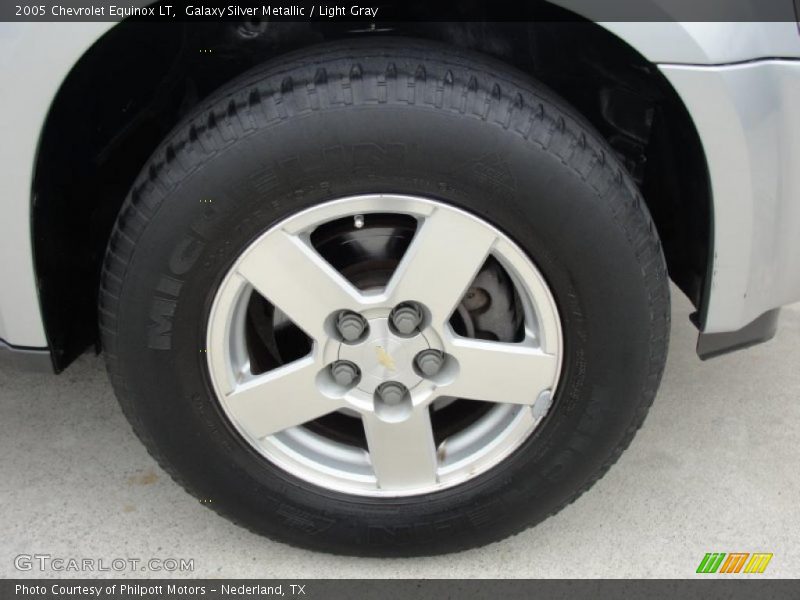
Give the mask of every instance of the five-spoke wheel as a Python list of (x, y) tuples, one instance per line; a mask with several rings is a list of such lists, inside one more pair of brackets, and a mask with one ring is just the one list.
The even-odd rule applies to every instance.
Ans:
[[(294, 475), (332, 489), (366, 495), (401, 495), (422, 493), (464, 482), (498, 463), (526, 439), (546, 413), (559, 375), (561, 328), (552, 296), (534, 265), (509, 238), (483, 220), (440, 202), (409, 196), (370, 195), (329, 202), (286, 219), (253, 242), (239, 257), (219, 287), (209, 320), (207, 354), (213, 382), (227, 417), (259, 452)], [(412, 217), (416, 225), (410, 242), (383, 286), (357, 287), (313, 245), (314, 232), (331, 222), (350, 222), (358, 230), (375, 214)], [(453, 321), (468, 294), (487, 293), (472, 284), (488, 260), (494, 260), (509, 278), (521, 317), (513, 343), (457, 333)], [(247, 307), (256, 294), (309, 339), (307, 352), (293, 360), (283, 360), (264, 372), (254, 372), (246, 324)], [(334, 412), (362, 420), (366, 444), (363, 448), (305, 426)], [(439, 439), (432, 412), (459, 399), (493, 404)]]

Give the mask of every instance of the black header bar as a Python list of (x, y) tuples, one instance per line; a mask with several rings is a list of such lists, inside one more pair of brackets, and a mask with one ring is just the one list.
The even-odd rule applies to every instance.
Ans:
[(374, 24), (376, 28), (382, 24), (421, 21), (490, 21), (497, 22), (540, 21), (567, 21), (585, 18), (596, 21), (637, 22), (679, 21), (690, 22), (797, 22), (800, 11), (800, 0), (551, 0), (465, 0), (441, 4), (417, 0), (365, 0), (361, 2), (326, 3), (240, 0), (163, 0), (156, 2), (141, 0), (3, 0), (0, 4), (0, 22), (17, 22), (119, 21), (125, 18), (151, 22), (236, 21), (323, 21), (338, 20)]

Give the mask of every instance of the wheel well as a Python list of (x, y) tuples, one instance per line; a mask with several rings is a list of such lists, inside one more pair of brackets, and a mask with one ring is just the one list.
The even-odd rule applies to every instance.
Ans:
[[(122, 22), (97, 41), (73, 68), (55, 98), (43, 130), (34, 175), (33, 233), (35, 262), (46, 333), (59, 371), (97, 340), (97, 293), (101, 263), (116, 214), (135, 177), (158, 144), (186, 113), (213, 90), (250, 67), (285, 52), (327, 40), (351, 36), (384, 35), (372, 30), (353, 31), (352, 24), (324, 23), (268, 23), (253, 21), (240, 23), (160, 24)], [(527, 23), (417, 23), (394, 27), (390, 34), (431, 39), (493, 55), (537, 77), (573, 104), (609, 142), (640, 186), (664, 245), (670, 276), (697, 307), (701, 307), (708, 269), (711, 238), (711, 202), (707, 170), (701, 143), (685, 107), (656, 67), (600, 25), (577, 19), (565, 21), (560, 10), (550, 7), (560, 18)]]

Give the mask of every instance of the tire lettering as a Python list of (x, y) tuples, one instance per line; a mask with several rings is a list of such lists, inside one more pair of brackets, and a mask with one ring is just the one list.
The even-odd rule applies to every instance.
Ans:
[[(158, 293), (177, 299), (183, 284), (179, 276), (186, 274), (198, 260), (205, 246), (205, 242), (193, 237), (186, 235), (176, 246), (168, 261), (169, 275), (162, 275), (156, 287)], [(148, 327), (148, 348), (158, 350), (170, 350), (172, 346), (171, 342), (172, 334), (172, 323), (177, 304), (176, 300), (155, 296), (152, 302), (149, 315), (150, 323)]]
[(178, 243), (169, 260), (169, 266), (171, 273), (177, 276), (183, 275), (190, 270), (201, 254), (205, 244), (199, 240), (186, 236)]
[(161, 350), (167, 350), (171, 349), (171, 342), (172, 320), (175, 312), (176, 304), (174, 301), (155, 297), (151, 306), (150, 317), (151, 322), (148, 329), (148, 347), (152, 349)]

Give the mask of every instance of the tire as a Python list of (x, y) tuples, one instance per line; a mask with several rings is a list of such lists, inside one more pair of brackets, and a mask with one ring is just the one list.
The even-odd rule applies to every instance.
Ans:
[[(121, 210), (107, 249), (99, 300), (102, 344), (112, 385), (135, 432), (166, 471), (194, 497), (237, 524), (282, 542), (327, 552), (368, 556), (428, 555), (456, 551), (497, 541), (539, 522), (571, 503), (606, 472), (632, 440), (657, 392), (668, 346), (670, 307), (665, 262), (654, 226), (637, 188), (602, 138), (566, 103), (530, 77), (483, 56), (425, 42), (387, 39), (330, 44), (283, 56), (243, 75), (213, 95), (168, 136), (143, 170)], [(345, 493), (306, 481), (260, 455), (226, 416), (206, 359), (207, 327), (217, 291), (241, 252), (281, 220), (331, 200), (367, 194), (399, 194), (432, 199), (486, 222), (513, 241), (535, 265), (555, 300), (563, 339), (558, 384), (548, 411), (531, 435), (497, 465), (462, 483), (427, 493), (384, 497)], [(473, 242), (463, 238), (463, 252)]]

